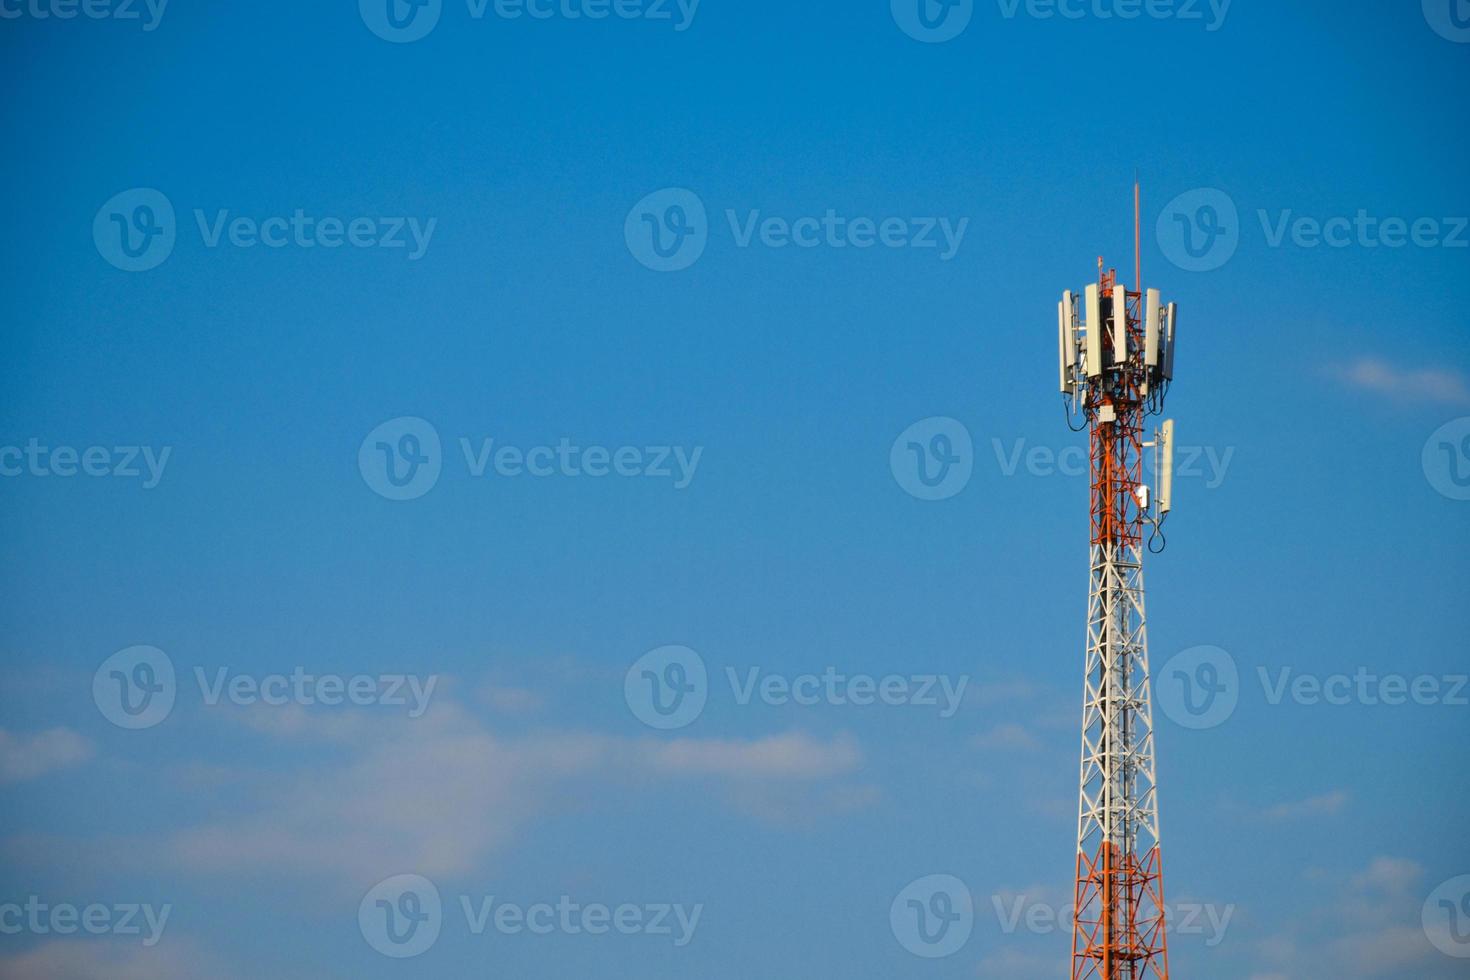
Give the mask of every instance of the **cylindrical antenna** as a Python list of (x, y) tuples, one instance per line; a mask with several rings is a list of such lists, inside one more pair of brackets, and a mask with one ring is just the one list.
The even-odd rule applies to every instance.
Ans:
[(1141, 294), (1143, 290), (1141, 274), (1140, 187), (1137, 170), (1135, 174), (1134, 198), (1135, 212), (1135, 287)]

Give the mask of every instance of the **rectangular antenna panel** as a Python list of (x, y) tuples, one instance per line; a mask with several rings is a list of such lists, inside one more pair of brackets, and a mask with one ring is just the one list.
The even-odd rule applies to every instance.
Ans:
[(1064, 300), (1058, 304), (1059, 338), (1059, 372), (1060, 392), (1068, 395), (1071, 391), (1070, 364), (1067, 358), (1067, 352), (1069, 328), (1066, 315), (1066, 304)]
[(1175, 352), (1177, 337), (1177, 304), (1170, 302), (1167, 309), (1167, 341), (1165, 346), (1163, 370), (1163, 376), (1167, 379), (1173, 380)]
[(1126, 286), (1118, 285), (1113, 288), (1112, 316), (1113, 320), (1113, 341), (1114, 363), (1119, 364), (1127, 363), (1128, 355), (1127, 313)]
[(1160, 335), (1162, 314), (1160, 290), (1150, 288), (1146, 293), (1146, 337), (1145, 364), (1150, 367), (1157, 367), (1160, 362)]
[(1098, 284), (1089, 284), (1084, 291), (1086, 315), (1087, 319), (1085, 330), (1086, 371), (1089, 377), (1099, 377), (1102, 373), (1102, 340), (1103, 330), (1099, 289)]
[(1156, 452), (1158, 453), (1159, 465), (1158, 484), (1156, 496), (1157, 505), (1160, 515), (1167, 514), (1172, 506), (1172, 484), (1173, 476), (1175, 424), (1172, 419), (1163, 423)]
[(1077, 337), (1076, 330), (1077, 296), (1068, 290), (1063, 296), (1064, 310), (1064, 320), (1066, 327), (1066, 356), (1068, 365), (1075, 365), (1077, 358)]

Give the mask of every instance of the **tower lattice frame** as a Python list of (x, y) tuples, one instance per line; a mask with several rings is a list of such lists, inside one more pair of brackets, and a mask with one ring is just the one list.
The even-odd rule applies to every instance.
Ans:
[(1143, 477), (1145, 417), (1162, 408), (1161, 377), (1144, 361), (1143, 293), (1124, 290), (1124, 310), (1114, 312), (1115, 273), (1100, 271), (1098, 288), (1105, 318), (1124, 317), (1127, 353), (1114, 352), (1119, 334), (1094, 323), (1088, 343), (1105, 344), (1109, 368), (1087, 382), (1084, 406), (1091, 448), (1091, 537), (1071, 978), (1075, 980), (1166, 980), (1169, 976), (1143, 573), (1143, 530), (1149, 515)]

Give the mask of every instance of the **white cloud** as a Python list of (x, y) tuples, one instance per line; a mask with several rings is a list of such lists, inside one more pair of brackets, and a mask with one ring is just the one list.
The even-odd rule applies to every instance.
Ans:
[(65, 728), (54, 728), (31, 735), (15, 735), (0, 729), (0, 784), (32, 779), (51, 771), (80, 763), (91, 757), (93, 748), (89, 740), (75, 731)]
[(996, 726), (986, 732), (978, 734), (971, 739), (972, 746), (978, 749), (994, 749), (1011, 751), (1022, 750), (1033, 750), (1041, 747), (1040, 740), (1024, 726), (1016, 723), (1009, 723)]
[(1425, 874), (1424, 868), (1413, 860), (1381, 856), (1373, 859), (1365, 869), (1354, 876), (1352, 882), (1356, 889), (1396, 897), (1407, 896), (1415, 885)]
[(1342, 368), (1342, 376), (1351, 386), (1404, 399), (1424, 400), (1457, 404), (1470, 403), (1470, 384), (1460, 372), (1443, 368), (1401, 368), (1376, 358), (1364, 357)]
[(861, 764), (862, 757), (855, 741), (849, 736), (840, 736), (829, 743), (824, 743), (801, 734), (790, 734), (753, 740), (676, 739), (665, 743), (653, 739), (643, 742), (643, 753), (650, 765), (663, 772), (678, 774), (728, 776), (739, 778), (816, 779), (827, 778), (851, 772)]
[(587, 733), (543, 732), (511, 738), (494, 734), (454, 702), (440, 701), (420, 719), (285, 710), (247, 713), (249, 726), (299, 744), (319, 740), (329, 749), (324, 758), (268, 779), (248, 778), (255, 804), (245, 812), (175, 834), (169, 841), (167, 857), (191, 870), (224, 873), (259, 871), (329, 877), (357, 886), (405, 868), (431, 876), (471, 872), (559, 799), (585, 796), (591, 787), (628, 787), (701, 778), (714, 780), (753, 814), (779, 820), (813, 802), (828, 811), (863, 803), (864, 789), (831, 782), (858, 770), (863, 758), (855, 740), (844, 735), (826, 741), (797, 733), (749, 740), (607, 736)]
[(173, 940), (151, 947), (125, 942), (87, 939), (49, 942), (26, 952), (0, 957), (0, 976), (10, 980), (196, 980), (201, 977), (223, 980), (230, 976), (212, 957), (205, 956), (189, 943)]
[(1316, 876), (1313, 889), (1336, 896), (1336, 901), (1315, 911), (1311, 918), (1287, 923), (1288, 930), (1255, 944), (1264, 961), (1254, 976), (1306, 978), (1329, 976), (1352, 980), (1390, 980), (1411, 976), (1419, 980), (1441, 980), (1464, 975), (1456, 969), (1464, 965), (1442, 955), (1431, 945), (1419, 921), (1426, 871), (1418, 862), (1381, 855), (1368, 861), (1360, 870), (1349, 874), (1327, 874)]
[(1267, 808), (1262, 815), (1268, 820), (1281, 821), (1313, 817), (1329, 816), (1339, 813), (1349, 800), (1349, 794), (1341, 790), (1336, 790), (1328, 793), (1297, 801), (1284, 802)]
[(968, 686), (964, 701), (968, 707), (988, 707), (998, 705), (1013, 705), (1018, 702), (1032, 699), (1044, 693), (1044, 689), (1030, 681), (1022, 679), (973, 683)]
[(477, 692), (479, 700), (498, 712), (509, 714), (525, 714), (537, 711), (544, 707), (545, 699), (535, 692), (525, 688), (507, 685), (485, 684)]

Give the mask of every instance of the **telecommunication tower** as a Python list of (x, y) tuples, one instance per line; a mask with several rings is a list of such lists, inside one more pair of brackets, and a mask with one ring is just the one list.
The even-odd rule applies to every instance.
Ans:
[[(1090, 441), (1090, 560), (1071, 978), (1113, 980), (1168, 979), (1168, 965), (1143, 573), (1143, 550), (1162, 550), (1161, 524), (1171, 508), (1174, 425), (1165, 420), (1146, 442), (1146, 422), (1161, 413), (1174, 373), (1178, 307), (1162, 302), (1159, 291), (1141, 286), (1141, 262), (1135, 260), (1136, 291), (1128, 289), (1098, 258), (1098, 280), (1078, 295), (1067, 291), (1058, 305), (1060, 384), (1072, 431), (1088, 430)], [(1155, 449), (1153, 493), (1144, 476), (1144, 456), (1147, 448)], [(1138, 245), (1138, 190), (1135, 184), (1135, 250)]]

